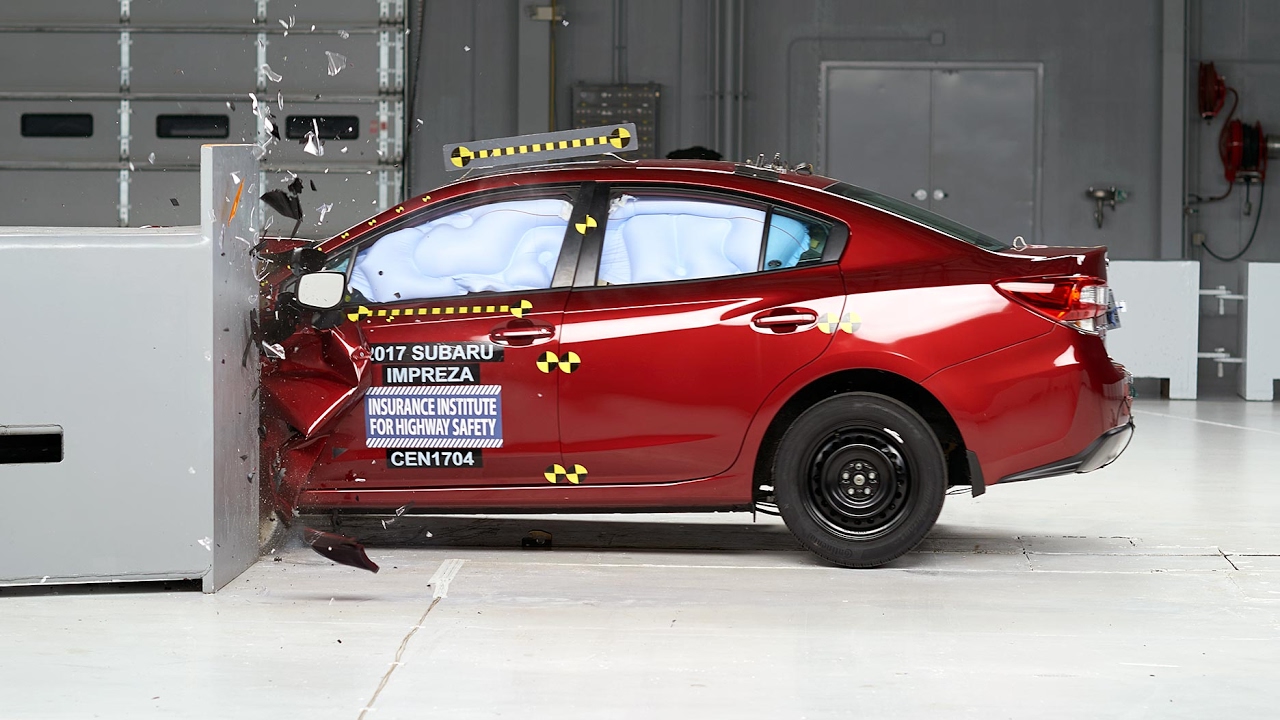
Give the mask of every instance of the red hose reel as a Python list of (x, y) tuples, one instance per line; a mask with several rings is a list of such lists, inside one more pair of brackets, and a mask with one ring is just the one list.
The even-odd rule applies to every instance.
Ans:
[(1198, 89), (1198, 109), (1202, 119), (1209, 121), (1215, 118), (1223, 108), (1228, 95), (1232, 96), (1233, 102), (1226, 121), (1219, 134), (1219, 154), (1223, 165), (1224, 177), (1230, 185), (1241, 179), (1247, 183), (1265, 181), (1268, 151), (1268, 138), (1263, 132), (1260, 122), (1249, 125), (1234, 117), (1239, 100), (1237, 91), (1227, 85), (1225, 80), (1211, 63), (1200, 63)]
[(1224, 177), (1228, 183), (1234, 183), (1238, 178), (1249, 182), (1265, 180), (1267, 161), (1267, 139), (1260, 122), (1248, 126), (1239, 119), (1233, 119), (1224, 126), (1219, 137), (1219, 152), (1224, 170)]

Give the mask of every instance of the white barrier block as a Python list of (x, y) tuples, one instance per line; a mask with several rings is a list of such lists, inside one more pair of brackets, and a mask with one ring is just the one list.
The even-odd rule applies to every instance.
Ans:
[(1125, 366), (1134, 377), (1168, 379), (1170, 399), (1196, 399), (1197, 391), (1200, 267), (1196, 261), (1112, 261), (1108, 269), (1108, 282), (1118, 300), (1125, 303), (1125, 312), (1120, 314), (1121, 327), (1108, 333), (1106, 339), (1109, 354)]
[(258, 354), (250, 344), (248, 321), (258, 297), (249, 251), (258, 212), (257, 164), (248, 145), (202, 148), (202, 228), (0, 228), (0, 299), (6, 318), (0, 356), (0, 434), (42, 426), (62, 429), (61, 461), (0, 463), (0, 585), (160, 579), (203, 578), (205, 591), (216, 590), (256, 560), (258, 505), (257, 375)]
[(1246, 297), (1240, 315), (1241, 345), (1245, 361), (1239, 376), (1238, 393), (1247, 400), (1271, 402), (1274, 398), (1274, 381), (1280, 378), (1280, 263), (1247, 262), (1242, 273), (1241, 291)]

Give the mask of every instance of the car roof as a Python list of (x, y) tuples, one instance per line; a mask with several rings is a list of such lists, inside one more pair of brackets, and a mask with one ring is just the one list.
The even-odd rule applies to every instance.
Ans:
[[(353, 238), (364, 235), (407, 214), (416, 214), (420, 209), (438, 202), (490, 190), (568, 182), (625, 182), (648, 181), (697, 185), (720, 188), (748, 183), (760, 183), (753, 189), (767, 192), (770, 183), (821, 191), (838, 181), (823, 176), (776, 170), (772, 168), (725, 161), (693, 160), (625, 160), (617, 156), (607, 156), (602, 159), (563, 162), (468, 172), (452, 182), (422, 195), (412, 197), (332, 238), (319, 242), (319, 248), (327, 252)], [(780, 194), (787, 194), (789, 190), (779, 189)]]

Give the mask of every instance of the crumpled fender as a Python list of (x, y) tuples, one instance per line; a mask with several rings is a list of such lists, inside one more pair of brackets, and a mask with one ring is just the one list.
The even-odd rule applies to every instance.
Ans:
[(284, 343), (286, 359), (264, 362), (262, 375), (263, 407), (263, 455), (274, 491), (274, 504), (286, 518), (292, 517), (297, 499), (309, 476), (333, 422), (362, 397), (371, 384), (370, 355), (358, 323), (345, 323), (334, 329), (317, 330), (307, 327), (296, 333)]
[(309, 328), (296, 334), (284, 343), (287, 357), (264, 367), (262, 386), (269, 412), (277, 414), (308, 439), (323, 432), (330, 423), (365, 393), (371, 383), (369, 352), (365, 344), (363, 334), (356, 323), (345, 323), (339, 327), (327, 330), (313, 330)]

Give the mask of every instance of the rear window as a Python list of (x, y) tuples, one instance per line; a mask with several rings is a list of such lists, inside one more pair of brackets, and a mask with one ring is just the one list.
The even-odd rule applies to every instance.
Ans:
[(906, 202), (842, 182), (839, 182), (825, 188), (826, 192), (832, 193), (910, 220), (949, 236), (986, 250), (999, 252), (1011, 249), (1013, 245), (998, 240), (978, 231)]

